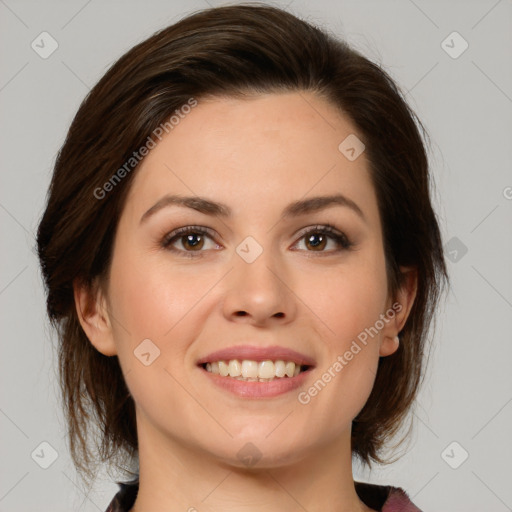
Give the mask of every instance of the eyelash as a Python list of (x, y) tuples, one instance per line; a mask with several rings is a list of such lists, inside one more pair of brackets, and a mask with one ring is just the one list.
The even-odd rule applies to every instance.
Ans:
[[(161, 242), (162, 248), (181, 255), (192, 258), (198, 257), (202, 257), (205, 251), (186, 251), (172, 247), (173, 242), (177, 239), (189, 234), (198, 234), (202, 236), (207, 236), (213, 240), (214, 234), (212, 230), (199, 226), (187, 226), (173, 231), (165, 236)], [(348, 238), (344, 233), (340, 232), (333, 226), (329, 224), (317, 225), (304, 232), (300, 235), (299, 241), (312, 234), (319, 234), (326, 235), (336, 242), (340, 248), (333, 251), (318, 251), (318, 254), (330, 254), (352, 249), (354, 244)], [(315, 253), (317, 251), (305, 251)]]

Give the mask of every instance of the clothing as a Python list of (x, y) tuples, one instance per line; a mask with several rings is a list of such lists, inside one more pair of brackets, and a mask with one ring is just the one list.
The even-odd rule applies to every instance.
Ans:
[[(389, 486), (385, 486), (359, 482), (355, 482), (356, 491), (360, 499), (369, 507), (380, 512), (422, 512), (410, 500), (406, 493), (400, 488)], [(138, 478), (130, 482), (124, 483), (118, 482), (120, 489), (114, 497), (105, 512), (128, 512), (134, 504), (138, 490)]]

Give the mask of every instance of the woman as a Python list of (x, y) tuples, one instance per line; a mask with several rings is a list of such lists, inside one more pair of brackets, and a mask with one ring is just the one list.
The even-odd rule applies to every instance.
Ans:
[[(422, 375), (427, 334), (446, 275), (440, 233), (430, 199), (428, 162), (417, 120), (388, 74), (343, 43), (281, 9), (260, 5), (243, 5), (210, 9), (191, 15), (136, 46), (115, 63), (85, 99), (74, 119), (55, 166), (46, 209), (38, 230), (38, 250), (48, 294), (48, 315), (59, 329), (61, 382), (74, 462), (85, 478), (92, 478), (95, 465), (109, 461), (127, 472), (132, 462), (138, 467), (109, 505), (108, 511), (187, 510), (287, 510), (370, 511), (419, 510), (401, 488), (353, 482), (352, 458), (383, 463), (382, 449), (403, 424), (414, 401)], [(96, 454), (90, 446), (92, 428), (101, 430)]]

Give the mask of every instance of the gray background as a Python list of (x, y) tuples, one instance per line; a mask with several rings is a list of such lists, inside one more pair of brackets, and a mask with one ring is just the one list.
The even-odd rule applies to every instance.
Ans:
[[(512, 187), (512, 2), (504, 0), (433, 2), (423, 0), (349, 1), (288, 1), (275, 3), (340, 35), (372, 59), (382, 64), (407, 92), (407, 98), (429, 130), (433, 143), (431, 160), (437, 184), (435, 200), (445, 244), (450, 252), (449, 268), (453, 286), (439, 314), (430, 369), (414, 413), (415, 427), (408, 452), (396, 464), (366, 472), (356, 465), (355, 478), (403, 487), (423, 511), (512, 511), (512, 371)], [(45, 319), (43, 290), (34, 248), (34, 237), (55, 157), (80, 101), (112, 62), (136, 43), (192, 11), (221, 4), (216, 1), (30, 1), (0, 0), (0, 32), (1, 48), (0, 95), (2, 158), (0, 204), (2, 243), (0, 279), (0, 305), (2, 340), (0, 415), (1, 446), (0, 511), (104, 511), (118, 486), (101, 473), (93, 490), (85, 496), (68, 455), (56, 384), (55, 338)], [(48, 59), (42, 59), (30, 46), (43, 30), (49, 32), (60, 46)], [(456, 30), (470, 46), (457, 58), (450, 57), (441, 43)], [(47, 470), (39, 466), (50, 461), (51, 451), (40, 442), (48, 442), (59, 455)], [(447, 38), (452, 53), (462, 49), (462, 39)], [(462, 464), (464, 450), (470, 455)]]

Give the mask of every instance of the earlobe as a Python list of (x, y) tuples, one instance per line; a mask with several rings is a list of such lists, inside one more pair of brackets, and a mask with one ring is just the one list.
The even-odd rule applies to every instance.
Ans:
[(92, 345), (101, 353), (106, 356), (110, 356), (117, 355), (117, 350), (114, 341), (111, 322), (108, 310), (106, 306), (106, 298), (99, 284), (95, 284), (91, 286), (76, 280), (73, 282), (75, 305), (81, 326)]
[(392, 308), (395, 312), (393, 319), (386, 327), (383, 333), (380, 349), (380, 356), (387, 356), (395, 353), (398, 349), (400, 341), (399, 334), (403, 328), (408, 318), (417, 294), (418, 278), (416, 267), (399, 267), (403, 277), (402, 285), (398, 291), (394, 302)]
[(395, 337), (389, 336), (385, 337), (381, 343), (379, 354), (382, 357), (388, 356), (393, 354), (398, 350), (400, 341), (398, 335), (394, 336)]

